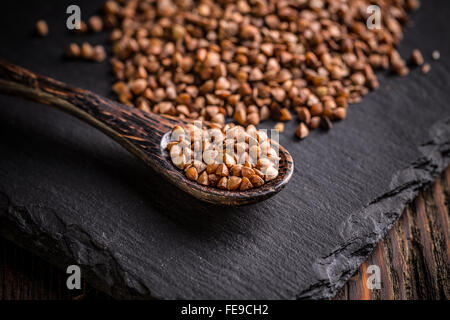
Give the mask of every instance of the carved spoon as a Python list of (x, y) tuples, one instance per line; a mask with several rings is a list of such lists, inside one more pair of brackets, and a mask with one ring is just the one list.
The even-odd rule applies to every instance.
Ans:
[(294, 165), (292, 157), (285, 148), (279, 146), (280, 167), (278, 177), (257, 188), (244, 191), (229, 191), (203, 186), (186, 178), (184, 174), (172, 164), (169, 154), (165, 147), (168, 142), (171, 129), (177, 125), (184, 126), (187, 122), (177, 118), (144, 112), (136, 108), (131, 108), (88, 91), (73, 87), (50, 78), (39, 75), (20, 67), (0, 60), (0, 92), (18, 96), (56, 107), (61, 110), (69, 113), (97, 128), (112, 138), (159, 173), (177, 187), (198, 199), (211, 203), (223, 205), (240, 205), (258, 202), (268, 198), (279, 192), (288, 182), (292, 176)]

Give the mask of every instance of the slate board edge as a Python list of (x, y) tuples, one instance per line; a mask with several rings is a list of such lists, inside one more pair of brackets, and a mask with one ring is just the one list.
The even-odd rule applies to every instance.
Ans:
[[(0, 190), (0, 235), (21, 247), (31, 252), (65, 272), (67, 267), (74, 264), (81, 268), (82, 279), (90, 283), (93, 287), (118, 299), (154, 299), (145, 287), (139, 285), (139, 281), (134, 281), (123, 269), (110, 251), (95, 243), (91, 237), (79, 228), (68, 225), (61, 219), (57, 218), (62, 224), (67, 233), (53, 230), (44, 230), (34, 219), (36, 213), (23, 206), (18, 205), (12, 202), (6, 193)], [(85, 256), (80, 256), (74, 249), (80, 252), (85, 252), (95, 249), (97, 257), (104, 257), (103, 263), (94, 263)], [(57, 216), (51, 209), (46, 214)], [(56, 228), (61, 231), (61, 225)], [(84, 238), (84, 242), (79, 240)]]
[[(337, 292), (357, 270), (366, 259), (378, 243), (392, 227), (403, 212), (406, 205), (415, 199), (420, 191), (437, 179), (442, 172), (450, 165), (450, 118), (438, 122), (429, 129), (430, 140), (418, 147), (423, 156), (411, 163), (410, 167), (404, 169), (395, 174), (392, 180), (402, 179), (403, 183), (397, 186), (390, 191), (372, 201), (361, 211), (351, 215), (346, 222), (340, 229), (340, 234), (349, 239), (340, 246), (334, 249), (329, 255), (319, 258), (314, 262), (313, 267), (320, 281), (299, 293), (295, 299), (317, 299), (332, 298)], [(356, 237), (351, 236), (359, 232), (364, 232)], [(364, 227), (360, 224), (364, 220)]]
[[(402, 183), (396, 186), (389, 192), (373, 200), (361, 211), (352, 215), (340, 228), (340, 234), (347, 239), (342, 246), (336, 248), (328, 255), (314, 261), (313, 267), (320, 281), (297, 294), (293, 299), (320, 299), (333, 297), (337, 292), (354, 273), (371, 252), (375, 246), (393, 225), (402, 213), (407, 203), (412, 201), (421, 189), (435, 180), (450, 163), (450, 118), (439, 122), (430, 128), (430, 140), (419, 147), (423, 156), (411, 163), (411, 166), (396, 173), (391, 181), (402, 179)], [(152, 295), (151, 290), (135, 276), (123, 268), (115, 257), (113, 252), (95, 242), (91, 237), (78, 227), (69, 225), (59, 218), (58, 213), (51, 210), (45, 214), (53, 216), (55, 223), (46, 227), (35, 222), (36, 212), (18, 204), (12, 203), (9, 196), (0, 189), (0, 234), (11, 241), (59, 267), (64, 270), (68, 265), (76, 263), (82, 268), (83, 276), (92, 286), (116, 298), (139, 299), (164, 298)], [(96, 261), (91, 261), (92, 255), (86, 254), (92, 250), (96, 251)]]

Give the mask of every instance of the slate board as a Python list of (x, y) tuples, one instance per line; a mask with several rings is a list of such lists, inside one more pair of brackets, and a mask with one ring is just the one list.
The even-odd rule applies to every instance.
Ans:
[[(116, 297), (161, 298), (261, 298), (282, 299), (331, 297), (344, 284), (398, 217), (407, 202), (413, 199), (419, 189), (434, 179), (450, 163), (450, 87), (448, 0), (426, 1), (413, 17), (414, 25), (408, 29), (400, 50), (405, 56), (414, 48), (420, 48), (428, 61), (433, 49), (440, 49), (441, 61), (431, 61), (432, 71), (424, 77), (416, 68), (407, 78), (382, 75), (380, 89), (366, 97), (361, 104), (351, 106), (347, 121), (336, 124), (330, 133), (313, 132), (308, 139), (299, 142), (291, 135), (295, 128), (295, 120), (288, 124), (280, 142), (292, 153), (296, 167), (293, 179), (280, 194), (260, 204), (237, 208), (219, 208), (198, 201), (178, 191), (104, 135), (75, 119), (51, 108), (15, 98), (0, 96), (0, 234), (63, 268), (75, 263), (82, 267), (84, 277), (96, 287)], [(72, 3), (79, 4), (85, 17), (91, 16), (102, 1), (47, 1), (45, 7), (34, 1), (12, 1), (4, 3), (0, 23), (0, 57), (56, 79), (108, 96), (111, 78), (109, 63), (68, 62), (61, 58), (65, 47), (71, 41), (89, 40), (95, 43), (106, 43), (107, 34), (77, 37), (65, 31), (65, 8)], [(33, 38), (29, 32), (38, 18), (48, 19), (51, 35), (44, 39)]]

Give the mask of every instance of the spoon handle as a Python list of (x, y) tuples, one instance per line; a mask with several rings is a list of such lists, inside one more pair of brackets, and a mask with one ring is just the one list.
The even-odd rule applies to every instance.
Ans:
[(171, 117), (144, 112), (136, 108), (131, 108), (88, 91), (76, 88), (50, 78), (39, 75), (25, 69), (0, 60), (0, 93), (11, 94), (56, 107), (79, 118), (102, 131), (115, 140), (136, 156), (144, 161), (157, 172), (161, 174), (177, 187), (200, 200), (221, 205), (241, 205), (261, 201), (272, 196), (281, 190), (289, 181), (293, 173), (294, 165), (292, 158), (287, 150), (279, 146), (281, 162), (278, 177), (261, 187), (245, 191), (227, 191), (204, 186), (190, 180), (172, 164), (167, 150), (163, 150), (163, 145), (167, 143), (168, 137), (167, 133), (176, 125), (186, 126), (187, 121)]
[(176, 125), (181, 123), (179, 119), (147, 113), (135, 108), (131, 108), (86, 90), (71, 87), (64, 83), (34, 73), (21, 67), (0, 60), (0, 92), (18, 96), (56, 107), (79, 118), (100, 130), (118, 142), (133, 153), (155, 167), (160, 167), (161, 163), (160, 154), (160, 142), (163, 135)]

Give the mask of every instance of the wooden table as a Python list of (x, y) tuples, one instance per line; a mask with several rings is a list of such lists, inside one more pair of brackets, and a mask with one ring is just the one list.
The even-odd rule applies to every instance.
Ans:
[[(373, 299), (450, 299), (450, 251), (449, 232), (450, 192), (450, 166), (433, 185), (420, 193), (414, 202), (407, 206), (402, 216), (384, 238), (376, 247), (369, 258), (361, 266), (358, 272), (347, 282), (334, 299)], [(71, 291), (66, 289), (66, 274), (37, 257), (3, 239), (0, 239), (0, 299), (37, 299), (41, 300), (54, 299), (111, 299), (83, 282), (83, 289)], [(369, 290), (366, 284), (368, 276), (367, 269), (371, 265), (379, 266), (381, 273), (381, 289)]]

